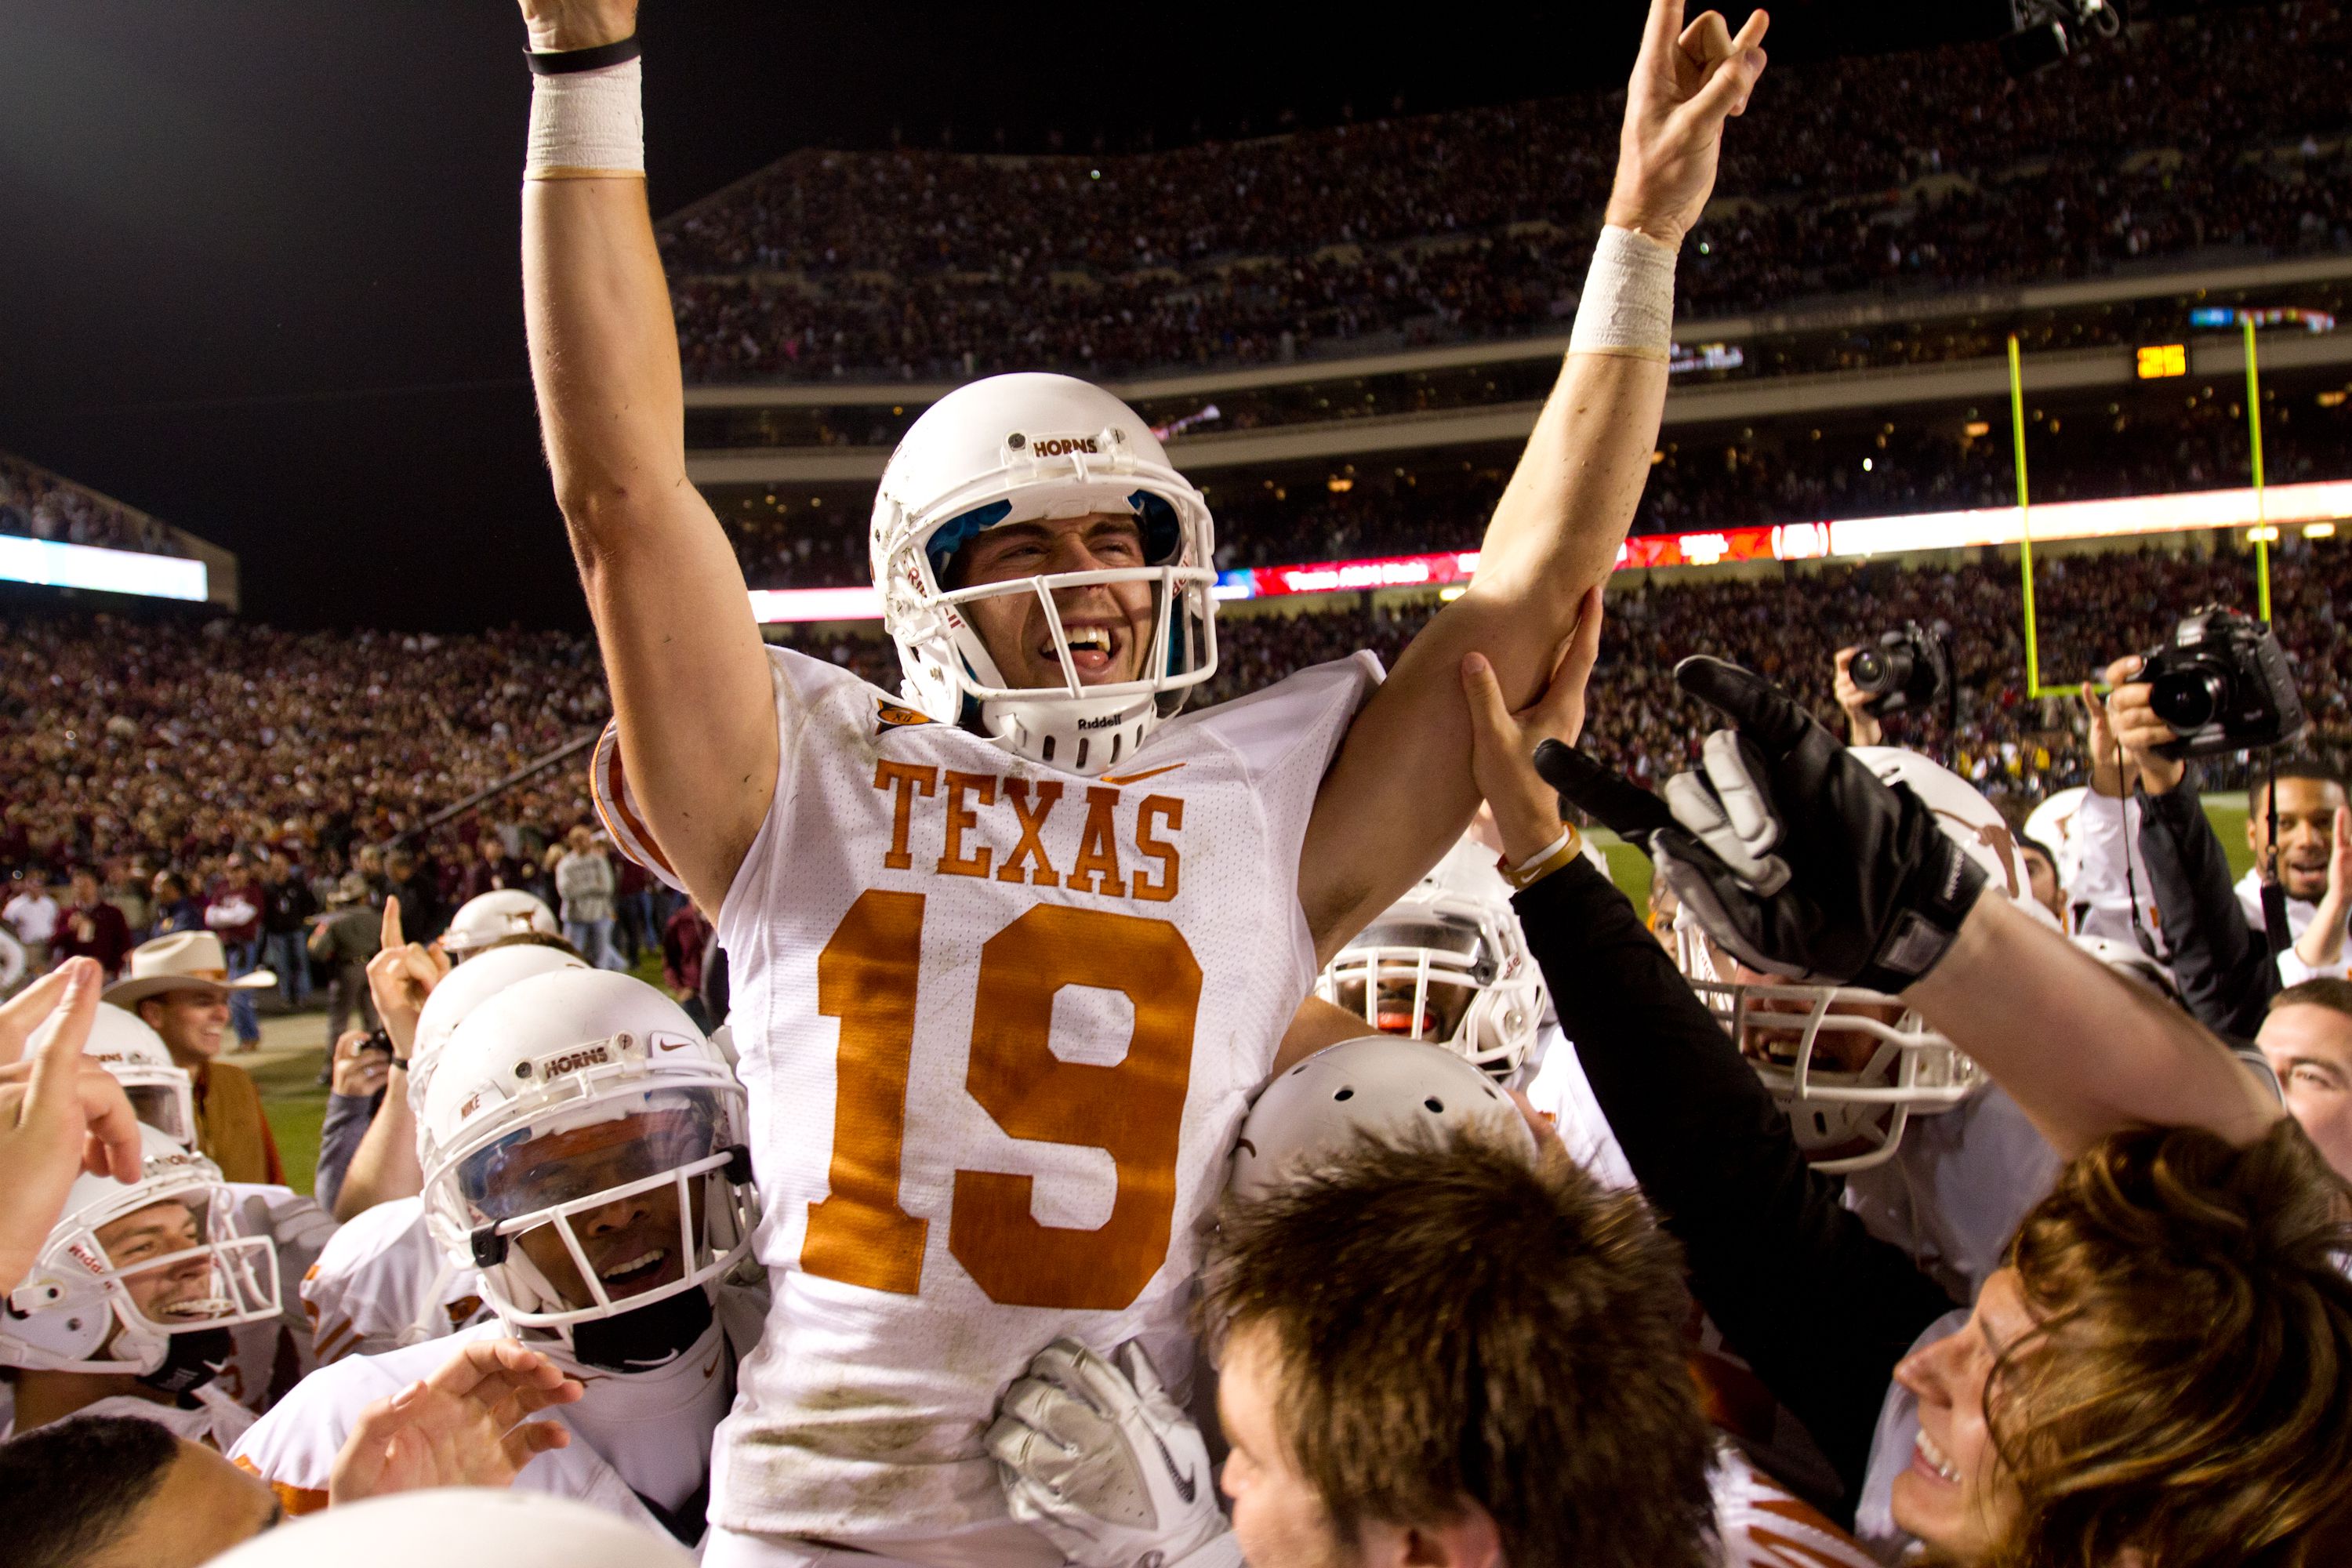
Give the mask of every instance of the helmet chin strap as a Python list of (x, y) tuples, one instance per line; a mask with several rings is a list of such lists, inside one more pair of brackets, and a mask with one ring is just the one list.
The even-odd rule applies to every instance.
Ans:
[(212, 1381), (234, 1354), (234, 1342), (228, 1329), (220, 1328), (168, 1334), (164, 1362), (155, 1370), (137, 1376), (136, 1382), (170, 1395), (181, 1396)]
[(620, 1373), (646, 1371), (666, 1363), (690, 1349), (709, 1329), (714, 1316), (708, 1287), (682, 1291), (648, 1305), (605, 1318), (585, 1320), (572, 1326), (572, 1354), (582, 1364)]

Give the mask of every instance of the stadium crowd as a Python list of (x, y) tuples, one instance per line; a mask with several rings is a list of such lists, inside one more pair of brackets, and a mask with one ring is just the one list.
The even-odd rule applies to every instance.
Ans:
[(0, 451), (0, 532), (46, 541), (160, 554), (183, 554), (186, 552), (174, 532), (161, 521), (112, 501), (20, 458)]
[[(1589, 94), (1122, 156), (1003, 157), (954, 152), (801, 153), (675, 217), (661, 231), (688, 376), (708, 381), (836, 376), (936, 377), (1045, 365), (1093, 373), (1281, 358), (1371, 346), (1557, 331), (1571, 308), (1614, 155), (1619, 95)], [(1864, 290), (1926, 290), (2082, 276), (2201, 252), (2284, 253), (2347, 246), (2343, 103), (2316, 86), (2346, 63), (2352, 26), (2337, 4), (2301, 1), (2146, 22), (2119, 42), (2025, 81), (2011, 81), (1982, 47), (1794, 66), (1765, 89), (1772, 108), (1726, 156), (1713, 215), (1696, 229), (1677, 279), (1680, 313), (1694, 320)]]
[[(1668, 432), (1645, 486), (1633, 531), (1651, 533), (2015, 505), (2015, 468), (2004, 410), (1973, 430), (1958, 416), (1808, 430), (1788, 423), (1739, 432)], [(1411, 468), (1381, 463), (1346, 464), (1344, 474), (1295, 473), (1286, 481), (1210, 477), (1220, 570), (1473, 549), (1502, 492), (1509, 455), (1484, 450), (1457, 464), (1414, 453)], [(2035, 504), (2248, 486), (2252, 467), (2242, 404), (2209, 384), (2178, 398), (2140, 396), (2128, 405), (2034, 412), (2028, 433)], [(843, 492), (826, 508), (732, 506), (721, 514), (747, 581), (756, 587), (847, 586), (870, 582), (868, 498)], [(2352, 405), (2293, 397), (2266, 406), (2263, 462), (2268, 484), (2352, 476)]]

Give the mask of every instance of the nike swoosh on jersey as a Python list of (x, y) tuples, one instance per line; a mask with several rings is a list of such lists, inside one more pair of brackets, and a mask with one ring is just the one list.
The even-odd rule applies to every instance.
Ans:
[(1196, 1479), (1191, 1472), (1180, 1472), (1171, 1455), (1156, 1433), (1151, 1433), (1152, 1439), (1181, 1500), (1187, 1504), (1194, 1502), (1197, 1488)]
[(1126, 775), (1100, 774), (1103, 783), (1118, 786), (1136, 783), (1186, 767), (1188, 763), (1181, 762)]

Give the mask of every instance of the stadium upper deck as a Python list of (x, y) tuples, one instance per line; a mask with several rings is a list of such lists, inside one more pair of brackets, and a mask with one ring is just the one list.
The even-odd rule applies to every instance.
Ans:
[[(798, 153), (667, 222), (664, 234), (690, 376), (708, 382), (816, 379), (917, 383), (1049, 365), (1106, 374), (1272, 363), (1555, 332), (1573, 305), (1614, 145), (1612, 100), (1591, 94), (1121, 158), (1003, 158), (946, 153)], [(2122, 43), (2020, 84), (2002, 78), (1989, 48), (1952, 47), (1885, 60), (1822, 62), (1778, 76), (1727, 157), (1717, 204), (1684, 251), (1681, 312), (1685, 321), (1785, 310), (1807, 300), (1916, 295), (2345, 249), (2347, 101), (2339, 91), (2352, 28), (2336, 5), (2304, 4), (2211, 13), (2134, 27)]]

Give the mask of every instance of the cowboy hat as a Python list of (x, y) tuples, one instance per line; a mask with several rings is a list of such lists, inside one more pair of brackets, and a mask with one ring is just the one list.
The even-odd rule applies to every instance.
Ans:
[(208, 931), (183, 931), (153, 939), (132, 950), (127, 977), (103, 992), (102, 1000), (119, 1006), (133, 1009), (140, 1000), (176, 990), (199, 989), (224, 995), (230, 992), (275, 987), (278, 978), (270, 970), (257, 970), (234, 980), (229, 979), (226, 954), (218, 935)]

